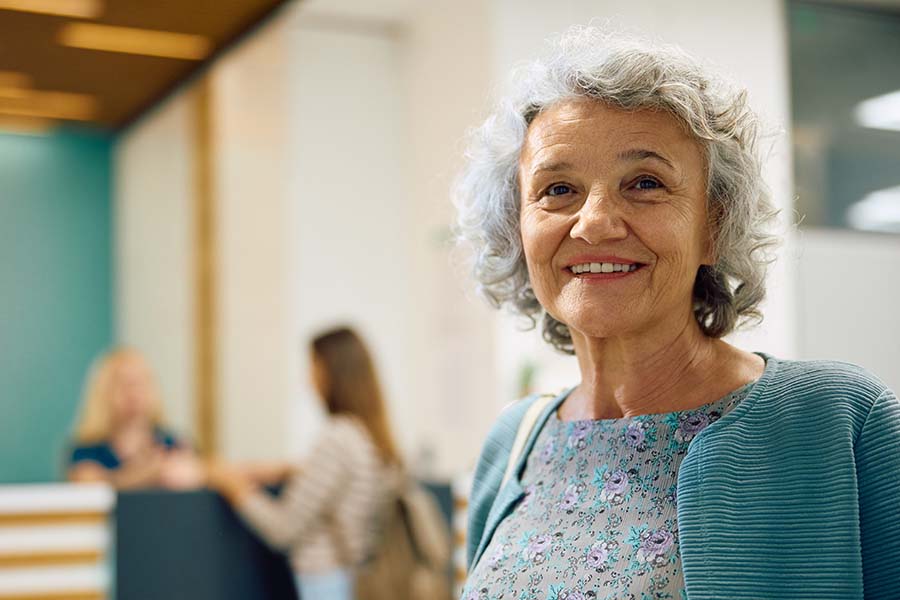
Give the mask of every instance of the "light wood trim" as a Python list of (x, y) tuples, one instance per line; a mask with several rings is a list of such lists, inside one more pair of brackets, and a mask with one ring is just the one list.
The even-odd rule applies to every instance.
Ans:
[(0, 568), (11, 568), (44, 566), (77, 565), (100, 562), (104, 558), (104, 553), (98, 550), (84, 550), (80, 551), (61, 551), (12, 554), (0, 554)]
[(454, 497), (454, 508), (457, 510), (465, 510), (468, 506), (468, 499), (461, 497)]
[(25, 526), (71, 524), (106, 524), (109, 519), (109, 514), (102, 512), (85, 512), (45, 513), (41, 512), (31, 513), (0, 513), (0, 526)]
[(208, 74), (198, 80), (194, 94), (194, 133), (193, 137), (194, 161), (194, 345), (195, 389), (195, 435), (201, 454), (205, 456), (215, 455), (218, 449), (216, 399), (217, 330), (216, 325), (217, 304), (216, 299), (217, 272), (216, 235), (216, 217), (214, 187), (212, 111), (212, 84)]
[(64, 591), (48, 593), (46, 592), (41, 593), (6, 595), (0, 592), (0, 600), (106, 600), (106, 594), (100, 591), (86, 591), (75, 590), (71, 591)]

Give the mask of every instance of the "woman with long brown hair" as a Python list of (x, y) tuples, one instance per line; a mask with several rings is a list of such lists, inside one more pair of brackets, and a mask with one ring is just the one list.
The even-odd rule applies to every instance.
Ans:
[(302, 598), (320, 600), (349, 600), (354, 597), (352, 568), (365, 561), (373, 550), (378, 536), (378, 517), (391, 496), (400, 471), (400, 457), (391, 433), (385, 405), (372, 360), (361, 338), (350, 328), (342, 327), (317, 335), (311, 343), (311, 379), (329, 416), (306, 461), (291, 473), (280, 496), (274, 497), (262, 490), (241, 470), (213, 464), (209, 470), (210, 485), (219, 490), (249, 524), (273, 547), (289, 552)]

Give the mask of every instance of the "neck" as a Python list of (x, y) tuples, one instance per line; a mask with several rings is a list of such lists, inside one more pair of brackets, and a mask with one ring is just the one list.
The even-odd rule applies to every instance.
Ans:
[(680, 410), (704, 404), (698, 398), (706, 399), (697, 390), (709, 389), (709, 382), (717, 376), (718, 367), (731, 347), (719, 340), (707, 337), (701, 330), (692, 314), (680, 321), (659, 324), (656, 331), (645, 331), (640, 334), (614, 337), (591, 337), (572, 330), (573, 343), (581, 371), (582, 381), (559, 410), (564, 420), (583, 419), (607, 419)]

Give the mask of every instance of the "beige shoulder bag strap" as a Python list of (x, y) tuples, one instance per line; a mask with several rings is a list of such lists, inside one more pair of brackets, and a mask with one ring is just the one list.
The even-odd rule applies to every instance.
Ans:
[(519, 459), (530, 434), (539, 416), (549, 403), (556, 398), (551, 393), (537, 398), (527, 410), (520, 423), (512, 446), (506, 470), (499, 489), (501, 489), (512, 476)]

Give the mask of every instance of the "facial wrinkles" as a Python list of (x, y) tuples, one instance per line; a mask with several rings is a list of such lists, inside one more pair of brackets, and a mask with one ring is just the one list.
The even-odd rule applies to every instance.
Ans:
[[(610, 216), (622, 218), (635, 241), (622, 253), (636, 259), (646, 258), (664, 268), (651, 270), (650, 276), (656, 280), (641, 301), (655, 308), (674, 299), (664, 289), (690, 287), (693, 279), (689, 266), (696, 261), (698, 248), (691, 244), (700, 237), (706, 202), (698, 204), (697, 198), (705, 195), (704, 166), (695, 164), (699, 154), (693, 141), (661, 114), (659, 122), (652, 113), (617, 114), (611, 119), (606, 111), (585, 113), (584, 106), (574, 103), (551, 114), (541, 115), (533, 122), (521, 155), (519, 175), (523, 197), (522, 213), (523, 231), (530, 271), (551, 285), (548, 290), (563, 314), (571, 312), (587, 291), (578, 286), (578, 294), (557, 295), (568, 280), (554, 262), (566, 241), (585, 201), (602, 201), (612, 197), (617, 205)], [(645, 174), (661, 179), (664, 187), (659, 205), (645, 205), (623, 196), (631, 178)], [(537, 203), (546, 187), (558, 182), (573, 186), (580, 197), (564, 209), (549, 211)], [(658, 159), (622, 160), (618, 155), (633, 149), (657, 152), (674, 164), (672, 169)], [(569, 163), (571, 168), (558, 172), (540, 171), (545, 165)], [(689, 299), (690, 289), (685, 289), (685, 297)]]
[[(690, 142), (686, 140), (668, 140), (658, 132), (643, 130), (634, 131), (615, 129), (608, 132), (604, 137), (617, 141), (611, 145), (613, 152), (604, 149), (587, 132), (598, 127), (594, 118), (568, 119), (569, 126), (551, 127), (542, 123), (528, 136), (520, 164), (519, 177), (523, 187), (530, 197), (541, 191), (536, 184), (540, 180), (567, 173), (546, 173), (541, 170), (546, 165), (568, 163), (579, 173), (584, 172), (597, 182), (597, 177), (627, 170), (638, 170), (644, 168), (664, 176), (667, 187), (673, 194), (683, 190), (690, 185), (685, 170), (676, 157), (687, 149), (682, 147)], [(674, 169), (657, 159), (649, 158), (641, 160), (619, 160), (617, 154), (631, 148), (655, 151), (673, 162)], [(668, 146), (675, 146), (671, 152)], [(530, 167), (526, 173), (526, 164)]]

